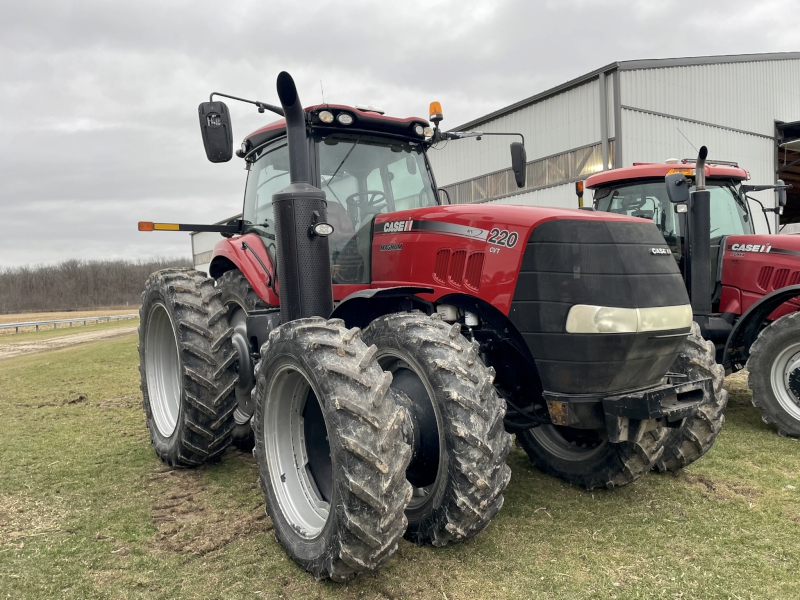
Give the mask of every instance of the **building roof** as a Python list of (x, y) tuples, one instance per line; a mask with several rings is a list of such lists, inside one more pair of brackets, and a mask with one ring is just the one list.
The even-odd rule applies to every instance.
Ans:
[(453, 131), (462, 131), (470, 129), (544, 100), (581, 85), (596, 78), (602, 73), (609, 73), (615, 71), (621, 71), (666, 68), (673, 67), (771, 61), (800, 59), (800, 52), (773, 53), (726, 55), (657, 59), (646, 59), (614, 62), (576, 78), (466, 123), (453, 129)]

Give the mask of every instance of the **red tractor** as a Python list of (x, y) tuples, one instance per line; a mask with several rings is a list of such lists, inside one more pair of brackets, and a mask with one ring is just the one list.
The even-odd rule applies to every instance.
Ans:
[[(189, 467), (217, 459), (231, 443), (254, 450), (276, 537), (295, 561), (318, 577), (342, 581), (383, 564), (396, 550), (399, 537), (440, 546), (478, 534), (501, 508), (510, 473), (505, 463), (513, 432), (536, 466), (586, 488), (620, 486), (637, 479), (666, 457), (663, 444), (668, 432), (695, 418), (701, 405), (712, 401), (722, 377), (693, 369), (693, 359), (714, 363), (713, 353), (691, 333), (692, 312), (678, 267), (656, 225), (639, 218), (584, 211), (488, 205), (443, 205), (425, 151), (439, 141), (476, 135), (440, 131), (441, 109), (432, 103), (431, 120), (390, 118), (375, 108), (323, 104), (303, 109), (291, 76), (281, 72), (277, 88), (282, 107), (252, 103), (286, 117), (246, 136), (238, 153), (248, 171), (242, 220), (219, 226), (140, 223), (141, 230), (219, 231), (224, 237), (214, 249), (209, 276), (189, 269), (154, 272), (147, 284), (141, 309), (140, 358), (145, 413), (156, 453), (170, 465)], [(220, 163), (233, 157), (230, 120), (226, 104), (211, 101), (200, 105), (200, 123), (208, 159)], [(524, 143), (512, 143), (512, 166), (518, 186), (525, 185)]]
[[(593, 175), (587, 181), (587, 187), (594, 190), (595, 210), (638, 217), (654, 222), (661, 232), (684, 276), (702, 336), (715, 344), (718, 361), (728, 373), (748, 367), (748, 384), (753, 392), (753, 404), (760, 409), (764, 422), (775, 427), (783, 435), (800, 436), (800, 273), (800, 237), (792, 235), (755, 235), (753, 214), (748, 199), (758, 203), (763, 213), (781, 213), (786, 203), (786, 187), (781, 180), (775, 185), (750, 185), (748, 173), (734, 163), (705, 161), (702, 148), (699, 160), (672, 160), (664, 164), (638, 164)], [(747, 192), (775, 189), (778, 197), (777, 208), (767, 209)], [(700, 449), (704, 441), (693, 442), (676, 434), (670, 443)]]

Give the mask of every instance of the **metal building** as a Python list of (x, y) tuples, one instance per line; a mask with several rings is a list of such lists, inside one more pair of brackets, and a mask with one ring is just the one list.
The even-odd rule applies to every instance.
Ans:
[[(751, 183), (773, 183), (779, 178), (794, 185), (787, 208), (788, 221), (800, 221), (800, 52), (790, 53), (717, 56), (616, 62), (453, 129), (457, 131), (516, 132), (524, 134), (528, 160), (526, 188), (517, 189), (510, 167), (509, 138), (493, 136), (447, 143), (429, 152), (439, 186), (446, 188), (453, 203), (496, 202), (531, 205), (577, 207), (574, 183), (604, 169), (640, 162), (663, 162), (667, 159), (696, 157), (696, 148), (706, 144), (711, 159), (737, 162), (751, 173)], [(762, 192), (759, 198), (766, 206), (774, 206), (774, 192)], [(757, 232), (766, 232), (766, 221), (756, 218)]]

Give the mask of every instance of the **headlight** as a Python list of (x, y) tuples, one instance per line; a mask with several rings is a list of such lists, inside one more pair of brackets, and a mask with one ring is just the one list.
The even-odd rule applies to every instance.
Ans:
[(434, 133), (434, 130), (430, 127), (425, 127), (423, 131), (425, 138), (429, 138), (433, 137)]
[(642, 308), (637, 309), (586, 305), (574, 305), (569, 312), (566, 323), (566, 332), (571, 333), (631, 333), (689, 328), (692, 322), (692, 310), (690, 305)]
[(352, 124), (354, 120), (352, 115), (351, 115), (347, 113), (340, 113), (337, 118), (340, 124), (344, 125), (348, 125)]
[(326, 111), (322, 111), (318, 114), (319, 120), (326, 124), (329, 124), (333, 122), (334, 118), (333, 114), (329, 111), (325, 110)]
[(414, 126), (414, 130), (417, 135), (422, 136), (424, 133), (424, 129), (422, 125), (417, 124), (417, 125)]
[(313, 225), (312, 229), (311, 227), (312, 234), (319, 236), (324, 237), (331, 235), (334, 231), (333, 226), (329, 224), (324, 222), (320, 222)]

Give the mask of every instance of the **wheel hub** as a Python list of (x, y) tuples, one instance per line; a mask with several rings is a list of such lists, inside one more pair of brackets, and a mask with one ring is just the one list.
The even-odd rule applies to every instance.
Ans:
[(425, 487), (431, 485), (435, 482), (439, 463), (439, 436), (435, 413), (426, 389), (422, 381), (413, 371), (406, 367), (401, 367), (393, 372), (393, 381), (391, 387), (403, 393), (409, 400), (406, 406), (411, 420), (412, 434), (412, 459), (407, 471), (407, 480), (415, 487)]
[(772, 366), (770, 377), (770, 382), (776, 398), (781, 406), (795, 419), (800, 419), (800, 342), (794, 342), (779, 352)]
[(244, 309), (234, 305), (232, 314), (229, 319), (229, 323), (233, 330), (231, 340), (237, 356), (237, 364), (238, 378), (235, 390), (239, 411), (249, 416), (253, 413), (253, 401), (251, 397), (251, 392), (254, 386), (254, 367), (251, 356), (249, 341), (247, 335), (247, 315)]

